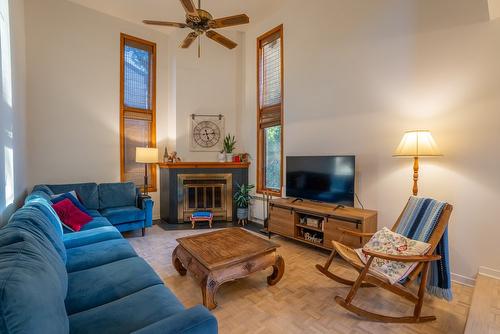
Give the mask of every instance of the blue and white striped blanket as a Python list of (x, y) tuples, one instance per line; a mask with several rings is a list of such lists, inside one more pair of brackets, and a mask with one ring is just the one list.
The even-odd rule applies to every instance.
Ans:
[[(428, 242), (432, 234), (435, 229), (446, 203), (437, 201), (429, 198), (423, 198), (412, 196), (409, 200), (408, 204), (402, 215), (400, 223), (397, 228), (396, 232), (409, 238), (425, 242)], [(451, 280), (451, 274), (449, 261), (448, 238), (447, 228), (436, 248), (435, 254), (442, 256), (440, 260), (431, 262), (429, 277), (427, 283), (427, 291), (431, 294), (449, 301), (452, 299)]]

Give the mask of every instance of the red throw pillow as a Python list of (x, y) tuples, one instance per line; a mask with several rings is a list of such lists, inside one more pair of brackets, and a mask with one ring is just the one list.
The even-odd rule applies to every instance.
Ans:
[(58, 215), (64, 226), (68, 228), (73, 231), (80, 231), (82, 227), (93, 219), (92, 217), (82, 211), (71, 202), (71, 200), (66, 198), (66, 199), (52, 205), (52, 206)]

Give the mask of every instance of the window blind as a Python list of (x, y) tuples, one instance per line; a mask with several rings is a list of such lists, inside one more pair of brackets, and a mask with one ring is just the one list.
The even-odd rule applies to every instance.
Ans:
[(282, 103), (281, 102), (281, 41), (279, 35), (275, 35), (274, 38), (261, 46), (260, 77), (261, 107), (263, 108)]
[(151, 64), (151, 52), (146, 49), (136, 47), (132, 45), (126, 44), (124, 48), (124, 104), (128, 107), (146, 110), (151, 110), (151, 80), (150, 76)]
[[(151, 129), (151, 122), (146, 120), (124, 118), (124, 172), (125, 180), (134, 182), (138, 186), (144, 185), (144, 164), (136, 162), (136, 147), (146, 147), (150, 145)], [(148, 166), (149, 171), (149, 175), (152, 175), (152, 166)], [(149, 180), (149, 185), (150, 187), (154, 181), (151, 177)]]

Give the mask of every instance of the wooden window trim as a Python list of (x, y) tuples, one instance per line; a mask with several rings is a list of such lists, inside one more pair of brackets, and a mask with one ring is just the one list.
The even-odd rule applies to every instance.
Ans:
[[(156, 43), (152, 42), (129, 35), (122, 33), (120, 35), (120, 178), (122, 182), (125, 181), (125, 175), (124, 156), (125, 158), (124, 145), (125, 141), (124, 134), (124, 126), (126, 113), (128, 112), (136, 114), (135, 116), (128, 115), (127, 118), (144, 119), (139, 116), (140, 113), (150, 115), (151, 119), (151, 136), (150, 141), (152, 147), (156, 147), (156, 62), (157, 58), (156, 51)], [(151, 67), (151, 109), (146, 110), (142, 109), (127, 107), (124, 104), (124, 50), (126, 41), (130, 41), (140, 48), (151, 50), (151, 58), (152, 62)], [(149, 176), (149, 180), (152, 180), (152, 185), (148, 187), (148, 192), (157, 192), (157, 168), (153, 167)]]
[[(282, 197), (283, 178), (283, 169), (284, 127), (283, 107), (284, 93), (284, 70), (283, 27), (283, 23), (273, 29), (258, 37), (257, 38), (257, 71), (257, 126), (257, 183), (256, 192), (260, 194), (266, 193), (273, 196)], [(281, 76), (280, 80), (281, 90), (280, 103), (262, 108), (261, 109), (260, 92), (260, 63), (261, 47), (263, 43), (268, 42), (268, 39), (275, 34), (279, 34), (280, 40), (280, 56)], [(262, 112), (271, 111), (279, 107), (280, 113), (281, 136), (280, 151), (280, 190), (268, 189), (264, 186), (265, 179), (264, 156), (265, 152), (264, 129), (261, 129), (260, 124), (260, 116)]]

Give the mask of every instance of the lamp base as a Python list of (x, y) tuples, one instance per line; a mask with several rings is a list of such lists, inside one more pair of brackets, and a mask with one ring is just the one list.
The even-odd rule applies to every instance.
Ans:
[(148, 165), (149, 164), (145, 163), (145, 167), (144, 182), (143, 195), (147, 196), (148, 194)]
[(413, 171), (413, 187), (412, 192), (413, 190), (413, 195), (416, 196), (418, 195), (418, 179), (419, 173), (418, 175), (419, 169), (419, 162), (418, 157), (414, 157)]

